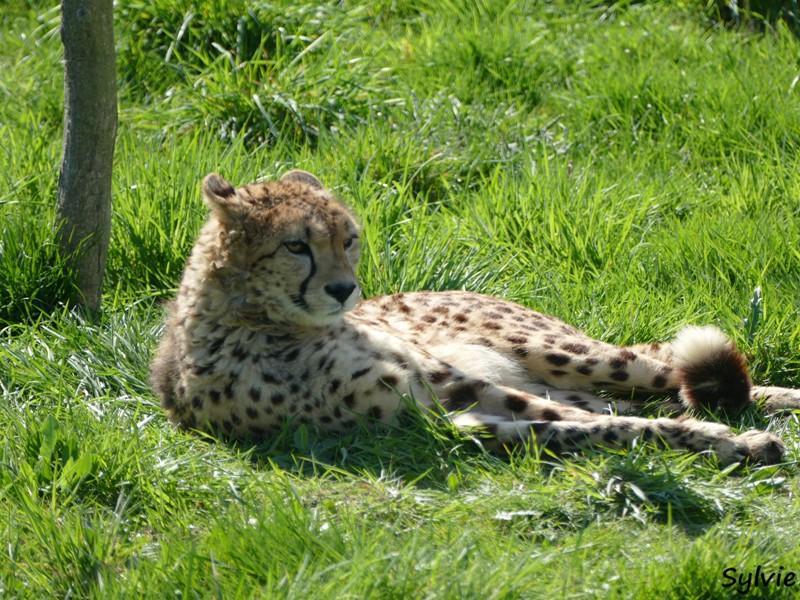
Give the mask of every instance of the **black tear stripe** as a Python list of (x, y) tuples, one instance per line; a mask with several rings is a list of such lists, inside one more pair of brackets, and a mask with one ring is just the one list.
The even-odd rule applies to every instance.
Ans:
[(309, 283), (311, 278), (315, 275), (316, 271), (316, 266), (313, 254), (310, 250), (307, 254), (311, 263), (311, 267), (309, 275), (304, 279), (300, 286), (299, 291), (299, 303), (303, 308), (308, 309), (308, 305), (304, 297)]

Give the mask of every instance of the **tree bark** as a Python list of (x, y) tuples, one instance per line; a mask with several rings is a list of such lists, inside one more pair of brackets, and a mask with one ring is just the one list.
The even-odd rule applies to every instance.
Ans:
[(68, 257), (76, 279), (75, 293), (70, 300), (94, 311), (99, 309), (111, 224), (111, 176), (117, 121), (116, 75), (113, 33), (113, 0), (63, 0), (61, 34), (64, 50), (65, 80), (64, 148), (59, 182), (57, 212), (57, 236), (63, 254)]

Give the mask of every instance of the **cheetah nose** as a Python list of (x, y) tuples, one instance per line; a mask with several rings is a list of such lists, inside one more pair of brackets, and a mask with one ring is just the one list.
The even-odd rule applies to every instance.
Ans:
[(335, 283), (324, 285), (324, 290), (331, 296), (343, 305), (353, 292), (356, 286), (353, 282), (337, 282)]

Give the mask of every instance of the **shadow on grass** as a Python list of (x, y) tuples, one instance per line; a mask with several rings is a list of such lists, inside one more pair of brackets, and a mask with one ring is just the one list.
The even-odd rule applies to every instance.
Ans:
[[(515, 449), (505, 458), (485, 451), (479, 440), (455, 429), (445, 418), (410, 407), (395, 426), (377, 425), (362, 420), (352, 431), (339, 435), (324, 434), (306, 426), (294, 427), (288, 424), (270, 444), (234, 443), (249, 458), (256, 469), (278, 467), (299, 477), (328, 476), (339, 478), (397, 479), (416, 488), (456, 493), (464, 480), (472, 484), (513, 472), (514, 487), (524, 486), (526, 496), (536, 501), (536, 511), (509, 512), (514, 517), (545, 519), (552, 534), (586, 528), (599, 518), (630, 518), (642, 523), (655, 522), (678, 527), (688, 535), (699, 536), (728, 517), (747, 512), (754, 496), (782, 488), (783, 478), (775, 475), (780, 467), (753, 468), (732, 466), (722, 470), (715, 457), (661, 448), (653, 444), (636, 444), (630, 449), (593, 449), (565, 457), (556, 457), (531, 444)], [(763, 417), (752, 411), (739, 418), (739, 424), (764, 423)], [(454, 484), (453, 474), (460, 474)]]
[(754, 31), (762, 32), (771, 27), (775, 26), (782, 21), (793, 34), (800, 35), (800, 20), (798, 20), (798, 0), (712, 0), (707, 3), (708, 10), (712, 19), (730, 27), (742, 27)]
[[(800, 11), (798, 5), (798, 0), (706, 0), (698, 4), (713, 24), (720, 24), (726, 27), (743, 29), (756, 32), (763, 32), (783, 22), (794, 35), (800, 35)], [(608, 11), (625, 11), (630, 5), (646, 4), (645, 0), (607, 0), (597, 4), (606, 6)]]
[(389, 475), (420, 487), (436, 489), (447, 489), (447, 478), (453, 472), (470, 468), (485, 469), (501, 464), (501, 459), (486, 452), (478, 439), (460, 432), (445, 418), (432, 412), (426, 412), (409, 401), (395, 424), (388, 425), (360, 418), (351, 430), (343, 433), (322, 432), (308, 425), (288, 423), (268, 444), (237, 441), (231, 443), (246, 454), (257, 469), (275, 466), (300, 476), (317, 476), (322, 474), (382, 477)]
[(69, 260), (62, 255), (55, 241), (55, 235), (47, 226), (26, 226), (22, 216), (9, 215), (1, 227), (2, 243), (0, 247), (0, 290), (0, 326), (21, 323), (32, 323), (42, 316), (53, 312), (75, 293), (74, 281)]

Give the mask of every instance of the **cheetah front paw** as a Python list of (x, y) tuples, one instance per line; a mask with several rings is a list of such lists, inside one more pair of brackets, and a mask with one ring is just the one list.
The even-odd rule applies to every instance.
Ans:
[(734, 441), (744, 445), (744, 459), (751, 462), (764, 465), (769, 465), (778, 463), (782, 461), (784, 456), (785, 447), (782, 441), (774, 434), (758, 430), (750, 430), (735, 437)]

